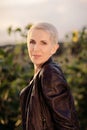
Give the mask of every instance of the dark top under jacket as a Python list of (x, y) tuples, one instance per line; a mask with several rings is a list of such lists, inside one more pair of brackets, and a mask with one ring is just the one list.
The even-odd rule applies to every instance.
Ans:
[(23, 130), (79, 130), (79, 125), (77, 115), (74, 104), (73, 98), (69, 87), (63, 74), (61, 69), (57, 64), (53, 62), (51, 58), (48, 61), (43, 64), (41, 69), (38, 73), (35, 78), (32, 79), (27, 87), (22, 90), (20, 94), (20, 102), (22, 117)]

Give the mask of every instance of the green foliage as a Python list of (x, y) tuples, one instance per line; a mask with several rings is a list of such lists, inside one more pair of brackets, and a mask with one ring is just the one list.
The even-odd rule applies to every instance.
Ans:
[[(33, 73), (32, 67), (33, 68), (31, 63), (29, 63), (29, 61), (27, 57), (28, 54), (27, 53), (26, 45), (24, 43), (23, 45), (9, 46), (4, 47), (0, 48), (0, 75), (1, 73), (0, 80), (0, 125), (0, 129), (6, 129), (12, 130), (16, 127), (21, 123), (20, 113), (19, 102), (19, 94), (22, 88), (23, 88), (28, 84), (29, 80)], [(10, 123), (10, 127), (9, 125)]]
[[(20, 45), (13, 45), (5, 46), (0, 48), (0, 97), (0, 129), (7, 130), (17, 130), (17, 129), (21, 130), (21, 115), (20, 111), (19, 94), (23, 87), (24, 88), (29, 82), (29, 80), (33, 74), (33, 66), (28, 56), (26, 42), (25, 44), (21, 43)], [(86, 101), (87, 93), (87, 28), (85, 27), (77, 33), (73, 35), (73, 33), (67, 35), (68, 42), (60, 43), (59, 43), (61, 48), (57, 52), (53, 57), (56, 62), (60, 63), (61, 66), (64, 72), (68, 82), (71, 88), (75, 101), (76, 109), (77, 109), (81, 127), (81, 130), (87, 130), (87, 105)], [(33, 24), (29, 24), (23, 30), (17, 26), (16, 30), (11, 27), (8, 28), (8, 34), (15, 33), (19, 33), (21, 37), (26, 38), (27, 31), (32, 25)], [(74, 35), (74, 39), (73, 41), (73, 37)], [(78, 36), (78, 38), (75, 37)]]
[(82, 30), (78, 32), (78, 40), (77, 42), (73, 42), (71, 38), (71, 41), (69, 43), (65, 43), (68, 44), (66, 51), (67, 55), (68, 63), (66, 65), (66, 71), (67, 79), (70, 85), (73, 92), (74, 97), (75, 99), (76, 107), (78, 112), (81, 128), (81, 130), (86, 130), (87, 128), (87, 105), (86, 101), (87, 93), (87, 27), (83, 27), (85, 28), (82, 28)]
[(19, 33), (21, 37), (26, 38), (27, 36), (27, 31), (31, 28), (32, 24), (28, 24), (27, 27), (26, 25), (24, 29), (21, 29), (21, 27), (16, 27), (14, 30), (12, 26), (9, 26), (7, 29), (8, 34), (11, 35), (12, 33), (17, 34), (15, 33)]

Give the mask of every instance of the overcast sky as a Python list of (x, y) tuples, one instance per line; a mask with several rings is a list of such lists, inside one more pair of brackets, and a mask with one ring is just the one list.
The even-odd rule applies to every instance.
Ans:
[(5, 42), (7, 39), (7, 35), (5, 29), (6, 31), (7, 27), (11, 25), (11, 26), (16, 27), (18, 26), (23, 28), (24, 27), (28, 24), (30, 23), (43, 22), (49, 22), (53, 24), (57, 27), (59, 34), (59, 39), (63, 39), (66, 33), (67, 33), (70, 31), (78, 29), (81, 29), (82, 27), (87, 25), (87, 0), (1, 0), (0, 3), (0, 40), (1, 42)]

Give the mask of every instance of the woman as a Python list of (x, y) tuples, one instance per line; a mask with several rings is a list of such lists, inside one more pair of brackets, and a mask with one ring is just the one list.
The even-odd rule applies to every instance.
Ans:
[(74, 105), (73, 98), (65, 78), (60, 67), (55, 63), (53, 62), (51, 57), (56, 51), (59, 47), (58, 40), (58, 33), (55, 27), (52, 25), (48, 23), (39, 23), (33, 26), (32, 26), (28, 33), (27, 40), (27, 44), (29, 56), (31, 60), (34, 65), (34, 75), (28, 86), (21, 91), (20, 96), (21, 107), (22, 115), (23, 130), (79, 130), (79, 126), (77, 116)]

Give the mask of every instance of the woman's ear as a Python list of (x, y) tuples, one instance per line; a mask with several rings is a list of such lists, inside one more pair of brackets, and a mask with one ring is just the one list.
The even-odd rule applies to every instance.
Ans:
[(52, 55), (56, 53), (57, 49), (59, 48), (59, 44), (57, 43), (58, 44), (54, 44), (52, 48), (51, 53)]
[(59, 44), (57, 42), (56, 52), (57, 50), (58, 48), (59, 50)]

